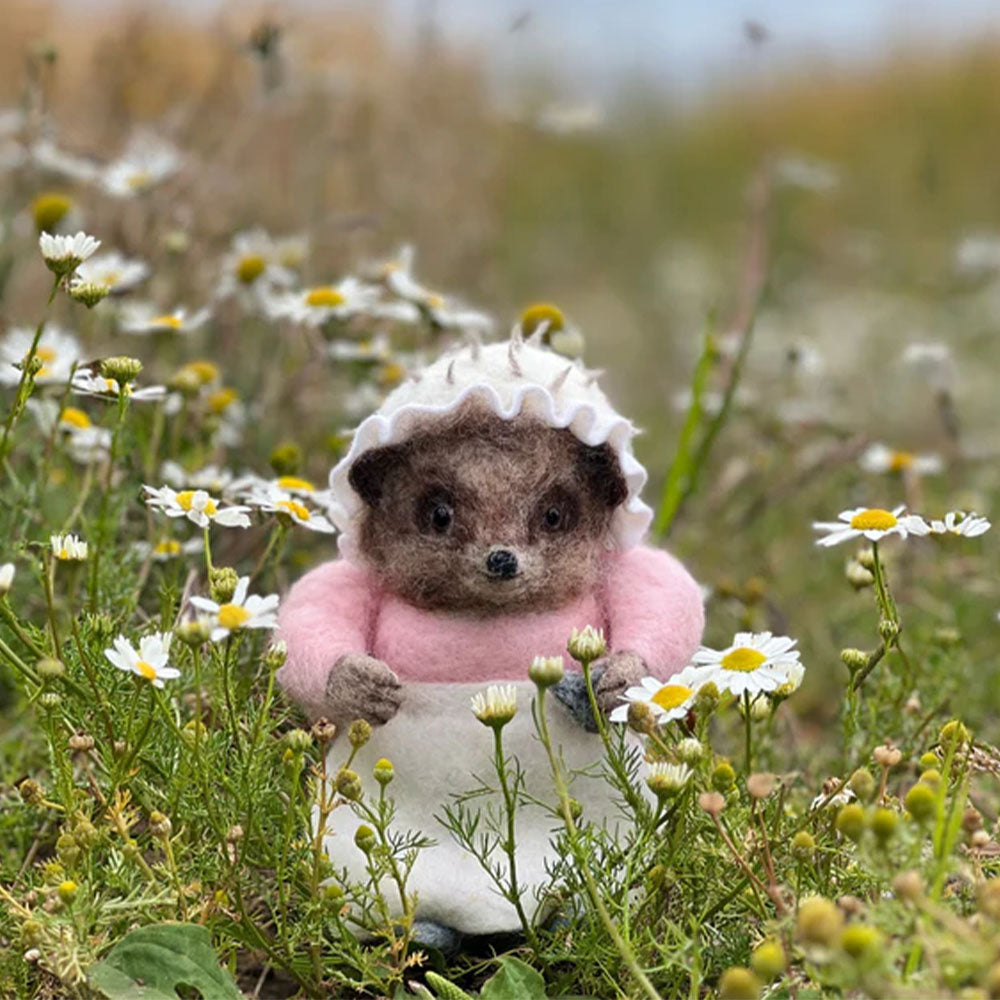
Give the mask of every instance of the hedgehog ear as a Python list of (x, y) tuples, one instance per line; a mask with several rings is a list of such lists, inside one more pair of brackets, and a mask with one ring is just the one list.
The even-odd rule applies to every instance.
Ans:
[(579, 461), (581, 472), (592, 493), (609, 508), (615, 508), (625, 501), (628, 494), (628, 488), (616, 455), (612, 447), (605, 443), (597, 446), (580, 445)]
[(388, 473), (404, 460), (404, 446), (394, 445), (371, 449), (361, 454), (353, 463), (348, 474), (348, 480), (351, 486), (367, 505), (375, 508), (382, 499), (384, 481)]

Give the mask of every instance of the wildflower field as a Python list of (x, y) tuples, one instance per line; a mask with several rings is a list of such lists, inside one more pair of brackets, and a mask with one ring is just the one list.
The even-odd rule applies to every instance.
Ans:
[[(478, 55), (429, 36), (401, 49), (366, 15), (253, 23), (237, 10), (200, 26), (150, 13), (80, 18), (17, 1), (0, 40), (0, 996), (25, 998), (458, 997), (1000, 997), (1000, 581), (995, 517), (1000, 491), (997, 385), (1000, 319), (1000, 62), (990, 45), (932, 58), (901, 50), (869, 70), (793, 75), (680, 112), (640, 86), (620, 96), (599, 124), (553, 116), (544, 75), (527, 82), (511, 107), (492, 98)], [(595, 370), (618, 409), (638, 424), (654, 542), (677, 554), (704, 589), (705, 645), (679, 674), (634, 685), (598, 725), (604, 782), (618, 806), (615, 824), (588, 816), (547, 722), (552, 686), (577, 669), (595, 706), (591, 669), (606, 652), (598, 630), (573, 631), (564, 656), (524, 662), (532, 702), (490, 685), (468, 705), (495, 766), (429, 809), (434, 829), (399, 829), (393, 799), (442, 765), (436, 758), (355, 764), (379, 743), (379, 727), (306, 718), (275, 681), (286, 655), (276, 620), (290, 584), (337, 551), (328, 473), (385, 395), (456, 345), (507, 340), (512, 332)], [(420, 941), (408, 874), (432, 839), (480, 859), (522, 930), (442, 950)], [(517, 883), (517, 825), (533, 810), (548, 809), (555, 854), (542, 893)], [(504, 741), (514, 714), (530, 717), (548, 764), (539, 801)], [(349, 877), (328, 859), (323, 838), (350, 814), (365, 878)]]

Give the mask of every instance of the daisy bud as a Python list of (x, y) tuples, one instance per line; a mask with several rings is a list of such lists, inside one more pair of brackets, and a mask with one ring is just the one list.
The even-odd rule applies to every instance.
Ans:
[(974, 807), (970, 806), (963, 812), (962, 821), (963, 829), (968, 833), (974, 832), (982, 827), (982, 814)]
[(237, 843), (243, 839), (244, 835), (244, 830), (241, 825), (236, 824), (227, 831), (226, 838), (226, 842), (232, 845)]
[(841, 807), (837, 815), (835, 825), (838, 832), (849, 839), (856, 842), (860, 839), (865, 827), (865, 820), (863, 808), (855, 802)]
[(871, 828), (874, 835), (880, 844), (885, 844), (894, 836), (898, 826), (898, 816), (893, 810), (886, 808), (877, 808), (871, 818)]
[(869, 662), (868, 654), (859, 649), (853, 648), (845, 648), (840, 652), (840, 657), (852, 675), (867, 667)]
[(695, 710), (701, 714), (710, 714), (717, 708), (721, 700), (721, 696), (717, 686), (713, 681), (709, 681), (699, 687), (695, 699)]
[(904, 804), (907, 810), (917, 822), (922, 823), (930, 819), (936, 811), (936, 795), (933, 789), (927, 784), (921, 782), (911, 787), (904, 800)]
[(352, 748), (359, 749), (368, 743), (371, 736), (372, 730), (370, 723), (363, 719), (357, 719), (351, 722), (348, 731), (348, 738)]
[(796, 922), (796, 936), (805, 943), (827, 947), (831, 947), (838, 939), (842, 931), (844, 920), (843, 914), (833, 902), (822, 897), (810, 897), (800, 902)]
[(263, 660), (264, 665), (270, 672), (274, 672), (283, 666), (287, 657), (287, 645), (283, 640), (279, 640), (271, 645), (264, 655)]
[(329, 883), (322, 887), (323, 900), (328, 903), (335, 904), (339, 902), (345, 894), (343, 888), (333, 883)]
[(855, 961), (859, 961), (872, 955), (878, 950), (881, 943), (881, 936), (877, 929), (862, 924), (852, 923), (843, 930), (840, 939), (840, 948)]
[(627, 712), (627, 725), (635, 732), (649, 735), (656, 727), (656, 719), (653, 711), (647, 703), (636, 701), (629, 704)]
[(149, 828), (152, 835), (161, 839), (165, 839), (169, 837), (172, 831), (172, 823), (166, 815), (159, 811), (154, 810), (149, 817)]
[(718, 993), (720, 1000), (758, 1000), (763, 986), (761, 982), (751, 970), (743, 967), (730, 967), (724, 971), (719, 981), (719, 989)]
[(11, 589), (15, 572), (15, 567), (13, 563), (6, 563), (0, 566), (0, 596), (5, 596)]
[(478, 720), (486, 726), (498, 730), (511, 721), (516, 713), (516, 688), (512, 685), (490, 685), (485, 692), (476, 694), (471, 700), (472, 711)]
[(989, 834), (983, 829), (979, 829), (970, 834), (969, 839), (970, 846), (975, 849), (981, 849), (985, 847), (989, 844), (991, 839)]
[(52, 658), (44, 658), (36, 662), (36, 669), (40, 677), (44, 679), (55, 679), (61, 677), (65, 674), (66, 670), (64, 665), (60, 660)]
[(860, 800), (866, 802), (870, 801), (875, 791), (875, 780), (869, 771), (863, 768), (859, 768), (853, 773), (848, 781), (848, 786)]
[(75, 280), (70, 285), (68, 291), (71, 298), (83, 304), (88, 308), (92, 308), (106, 297), (110, 290), (109, 286), (103, 283)]
[(851, 586), (856, 590), (861, 590), (873, 585), (874, 581), (874, 577), (870, 571), (864, 567), (857, 561), (852, 559), (848, 561), (845, 570), (845, 576)]
[(692, 766), (698, 763), (703, 757), (705, 753), (705, 749), (702, 743), (696, 738), (691, 737), (680, 740), (674, 749), (675, 754), (678, 760)]
[(777, 776), (771, 773), (762, 772), (749, 775), (746, 782), (747, 791), (753, 799), (763, 799), (768, 797), (774, 790), (777, 780)]
[(940, 782), (942, 777), (940, 771), (936, 768), (931, 768), (922, 772), (919, 778), (921, 782), (931, 787), (936, 789)]
[(42, 707), (49, 710), (54, 710), (60, 706), (63, 700), (61, 695), (57, 692), (53, 691), (46, 691), (41, 694), (38, 699), (38, 704)]
[(71, 752), (76, 753), (86, 753), (94, 748), (95, 742), (92, 736), (84, 732), (79, 732), (71, 736), (68, 742), (68, 747)]
[(170, 388), (187, 396), (195, 396), (201, 388), (202, 382), (197, 373), (186, 367), (181, 369), (172, 376), (168, 384)]
[(293, 442), (287, 442), (277, 446), (271, 453), (269, 460), (272, 468), (278, 476), (294, 475), (301, 467), (303, 457), (301, 448)]
[(102, 612), (86, 614), (84, 620), (86, 628), (97, 641), (102, 642), (110, 641), (116, 630), (114, 620), (106, 613)]
[(939, 646), (947, 648), (960, 644), (962, 640), (962, 636), (960, 631), (954, 627), (942, 626), (935, 629), (931, 637), (932, 642)]
[(899, 764), (902, 758), (902, 753), (898, 748), (891, 746), (887, 744), (876, 747), (873, 752), (873, 759), (881, 766), (885, 768), (891, 768)]
[(373, 850), (377, 843), (375, 831), (369, 826), (365, 825), (360, 825), (355, 832), (354, 840), (355, 844), (361, 851), (367, 855)]
[(235, 569), (231, 567), (215, 567), (209, 572), (210, 595), (213, 601), (221, 605), (231, 601), (239, 581), (238, 575)]
[(574, 659), (582, 663), (589, 663), (601, 658), (607, 652), (607, 648), (602, 630), (596, 630), (592, 625), (587, 625), (582, 631), (572, 630), (567, 646), (567, 650)]
[(354, 771), (344, 768), (339, 771), (336, 777), (335, 783), (337, 792), (345, 798), (354, 801), (360, 800), (362, 793), (362, 788), (359, 776)]
[(530, 680), (540, 689), (545, 689), (557, 685), (564, 677), (564, 662), (562, 656), (550, 657), (536, 656), (529, 668), (528, 675)]
[(313, 736), (318, 742), (323, 743), (331, 742), (336, 737), (337, 728), (335, 724), (325, 717), (322, 717), (313, 724), (311, 732)]
[(875, 564), (874, 553), (873, 549), (868, 548), (857, 551), (855, 557), (858, 563), (865, 569), (870, 571), (874, 569)]
[(180, 641), (192, 648), (202, 646), (210, 638), (211, 626), (209, 622), (198, 619), (194, 619), (182, 623), (175, 628), (174, 633)]
[(73, 832), (73, 836), (76, 842), (83, 848), (88, 849), (94, 846), (97, 842), (99, 838), (99, 833), (96, 827), (88, 820), (83, 818), (76, 825)]
[(41, 952), (38, 948), (34, 947), (25, 951), (22, 956), (23, 960), (28, 964), (36, 964), (41, 958)]
[(74, 881), (70, 880), (65, 880), (58, 885), (57, 890), (59, 899), (65, 904), (71, 904), (77, 895), (78, 887)]
[(68, 833), (63, 833), (57, 839), (55, 847), (57, 856), (62, 863), (68, 866), (74, 866), (79, 860), (82, 854), (78, 845), (73, 836)]
[(702, 793), (697, 800), (700, 808), (714, 817), (719, 815), (725, 806), (725, 799), (718, 791)]
[(969, 742), (971, 738), (969, 731), (959, 720), (952, 720), (944, 725), (939, 733), (939, 742), (942, 748), (946, 751), (953, 748), (957, 748), (964, 744)]
[(903, 706), (904, 713), (910, 715), (916, 715), (920, 713), (922, 709), (922, 704), (918, 693), (914, 692), (907, 699)]
[(893, 889), (899, 898), (912, 902), (920, 898), (923, 893), (924, 887), (923, 879), (919, 872), (911, 869), (896, 876), (892, 882)]
[(583, 811), (583, 805), (576, 799), (571, 797), (568, 801), (570, 817), (575, 821), (579, 819)]
[(808, 831), (802, 830), (795, 834), (792, 841), (792, 851), (795, 856), (801, 860), (807, 860), (812, 857), (815, 850), (815, 841), (812, 835)]
[(374, 767), (374, 778), (379, 784), (384, 787), (390, 783), (394, 777), (394, 767), (391, 761), (386, 758), (380, 758), (376, 763)]
[(666, 800), (674, 797), (684, 788), (691, 776), (691, 770), (684, 764), (657, 763), (652, 766), (646, 778), (646, 783), (650, 790), (661, 800)]
[(301, 729), (292, 729), (285, 734), (285, 742), (288, 747), (293, 753), (300, 754), (305, 753), (312, 745), (312, 739), (310, 734)]
[(752, 953), (750, 963), (755, 973), (766, 981), (772, 981), (783, 973), (787, 964), (787, 959), (783, 947), (778, 941), (772, 940), (763, 941)]
[(44, 932), (43, 925), (37, 920), (29, 918), (22, 924), (20, 933), (21, 941), (25, 946), (32, 947), (38, 944), (43, 940)]
[(140, 360), (127, 356), (113, 356), (103, 360), (100, 365), (101, 377), (113, 379), (122, 387), (135, 380), (142, 370), (143, 366)]
[(886, 644), (891, 643), (899, 634), (900, 630), (900, 626), (895, 622), (890, 619), (883, 618), (879, 621), (878, 630), (881, 637)]
[(31, 211), (36, 231), (40, 233), (46, 231), (50, 232), (59, 226), (60, 222), (73, 210), (73, 201), (68, 195), (58, 192), (43, 192), (34, 199), (31, 204)]
[(732, 766), (726, 761), (722, 761), (713, 770), (711, 776), (711, 784), (716, 791), (723, 792), (729, 791), (735, 785), (735, 772)]

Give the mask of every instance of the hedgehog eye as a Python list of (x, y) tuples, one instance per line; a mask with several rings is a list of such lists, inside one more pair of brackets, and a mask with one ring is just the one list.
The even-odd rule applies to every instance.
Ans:
[(556, 530), (561, 526), (563, 519), (562, 511), (556, 506), (552, 506), (547, 508), (544, 514), (544, 526), (550, 530)]
[(543, 531), (550, 533), (558, 533), (572, 529), (578, 520), (579, 514), (579, 505), (574, 495), (566, 489), (560, 488), (551, 492), (542, 502), (537, 509), (538, 523)]
[(444, 535), (448, 533), (452, 527), (454, 520), (454, 510), (452, 497), (449, 492), (438, 489), (430, 492), (423, 496), (417, 506), (416, 513), (417, 524), (421, 531)]
[(451, 526), (453, 519), (453, 510), (449, 504), (441, 502), (435, 505), (431, 513), (431, 525), (434, 530), (439, 533), (444, 533)]

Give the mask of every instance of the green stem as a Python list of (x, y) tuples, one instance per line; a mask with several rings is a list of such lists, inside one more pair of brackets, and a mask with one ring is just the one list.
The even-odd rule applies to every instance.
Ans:
[(752, 769), (752, 732), (751, 703), (749, 691), (745, 690), (743, 694), (745, 750), (745, 767), (746, 775), (749, 776)]
[(118, 408), (117, 420), (112, 434), (104, 486), (101, 497), (98, 517), (96, 542), (91, 574), (89, 593), (90, 611), (95, 614), (98, 609), (98, 581), (99, 565), (108, 536), (107, 515), (109, 502), (112, 491), (113, 476), (120, 438), (128, 406), (127, 386), (121, 385), (119, 389), (117, 400)]

